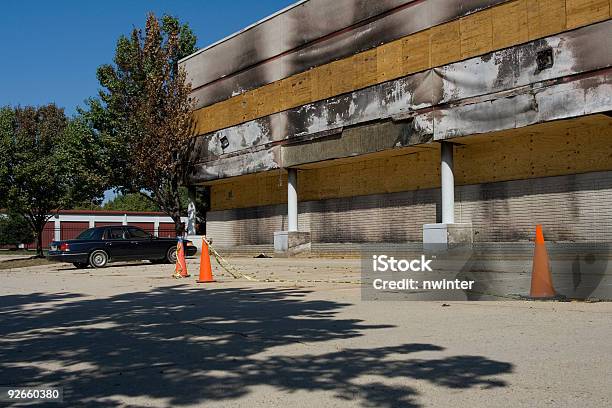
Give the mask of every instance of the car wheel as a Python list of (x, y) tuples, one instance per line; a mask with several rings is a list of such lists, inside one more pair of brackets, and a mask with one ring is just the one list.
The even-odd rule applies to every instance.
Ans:
[(78, 269), (82, 269), (87, 268), (87, 266), (90, 264), (86, 263), (80, 262), (76, 262), (72, 264)]
[(102, 250), (96, 250), (91, 253), (89, 259), (89, 263), (92, 267), (97, 268), (102, 268), (106, 266), (108, 262), (108, 256), (106, 252)]
[(177, 260), (176, 246), (173, 246), (168, 249), (166, 256), (166, 262), (171, 264), (175, 264)]

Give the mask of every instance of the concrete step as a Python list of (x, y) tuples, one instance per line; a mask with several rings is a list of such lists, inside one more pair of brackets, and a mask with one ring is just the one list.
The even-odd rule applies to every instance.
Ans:
[[(361, 257), (363, 253), (374, 251), (382, 253), (406, 252), (418, 255), (423, 253), (422, 243), (396, 243), (374, 244), (352, 243), (313, 243), (309, 254), (301, 254), (301, 257), (340, 258), (356, 259)], [(519, 243), (478, 243), (473, 246), (473, 257), (480, 259), (495, 260), (520, 260), (531, 259), (533, 255), (534, 244), (530, 242), (521, 242)], [(570, 260), (578, 256), (589, 254), (594, 254), (599, 258), (612, 257), (612, 244), (604, 243), (554, 243), (550, 242), (546, 244), (551, 259), (564, 260)], [(223, 248), (215, 248), (225, 257), (254, 257), (261, 254), (275, 257), (273, 244), (262, 244), (260, 245), (245, 245)]]

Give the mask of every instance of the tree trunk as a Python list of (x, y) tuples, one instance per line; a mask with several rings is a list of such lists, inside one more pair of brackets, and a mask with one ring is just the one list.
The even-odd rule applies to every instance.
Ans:
[(36, 234), (36, 258), (44, 258), (42, 245), (43, 235), (42, 231), (44, 228), (43, 226), (43, 229), (37, 229)]
[(172, 214), (172, 218), (174, 222), (175, 226), (175, 232), (177, 236), (178, 237), (182, 237), (184, 236), (185, 228), (184, 224), (181, 220), (180, 214), (178, 212)]

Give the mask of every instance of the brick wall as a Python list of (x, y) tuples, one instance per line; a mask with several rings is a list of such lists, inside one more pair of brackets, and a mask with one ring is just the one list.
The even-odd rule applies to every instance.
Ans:
[[(612, 238), (612, 171), (461, 186), (456, 189), (456, 222), (473, 222), (476, 240), (480, 242), (520, 241), (532, 238), (535, 224), (543, 223), (546, 239), (551, 241), (610, 242)], [(439, 214), (439, 188), (386, 194), (380, 194), (303, 202), (299, 206), (300, 230), (311, 231), (313, 242), (392, 242), (421, 241), (423, 223), (435, 222)], [(250, 244), (272, 244), (273, 232), (286, 228), (286, 205), (282, 205), (215, 211), (208, 213), (208, 235), (221, 247)]]

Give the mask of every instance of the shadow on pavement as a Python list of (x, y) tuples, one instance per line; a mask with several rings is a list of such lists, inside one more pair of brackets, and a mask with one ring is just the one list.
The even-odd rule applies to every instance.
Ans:
[[(196, 289), (183, 286), (174, 286), (147, 291), (128, 293), (101, 299), (93, 299), (74, 294), (51, 294), (9, 295), (0, 297), (0, 386), (18, 386), (52, 384), (64, 387), (64, 400), (73, 406), (126, 406), (118, 400), (123, 396), (160, 400), (169, 407), (235, 399), (249, 394), (255, 386), (266, 385), (284, 394), (300, 391), (329, 391), (334, 398), (374, 407), (417, 407), (419, 394), (413, 385), (415, 378), (452, 389), (505, 387), (506, 383), (495, 376), (513, 371), (512, 364), (476, 356), (462, 355), (430, 359), (416, 358), (413, 353), (442, 351), (443, 347), (432, 344), (405, 344), (387, 347), (346, 349), (329, 353), (317, 353), (317, 342), (355, 338), (374, 330), (383, 330), (392, 326), (367, 324), (361, 320), (341, 318), (336, 314), (349, 304), (330, 301), (306, 299), (307, 290), (295, 289), (242, 288)], [(290, 356), (275, 353), (274, 347), (293, 345)]]

